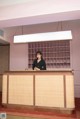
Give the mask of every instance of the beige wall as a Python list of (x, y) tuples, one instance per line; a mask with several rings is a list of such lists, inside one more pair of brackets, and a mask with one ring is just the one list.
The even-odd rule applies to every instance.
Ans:
[(28, 48), (27, 44), (14, 44), (16, 45), (12, 44), (11, 43), (10, 50), (10, 70), (19, 70), (17, 71), (22, 70), (26, 70), (24, 69), (28, 68), (28, 54), (27, 56), (28, 52)]
[[(80, 48), (80, 20), (77, 20), (73, 21), (66, 21), (62, 22), (62, 30), (72, 30), (73, 38), (70, 45), (71, 45), (70, 53), (71, 55), (71, 67), (74, 71), (75, 83), (75, 97), (80, 97), (80, 82), (79, 78), (80, 70), (80, 52), (79, 54)], [(27, 66), (28, 62), (28, 48), (27, 44), (13, 44), (13, 36), (18, 34), (22, 34), (22, 27), (14, 27), (12, 28), (8, 28), (4, 29), (5, 33), (5, 38), (11, 42), (10, 51), (10, 70), (24, 70), (28, 65)], [(32, 33), (43, 32), (54, 31), (61, 30), (61, 24), (57, 23), (48, 23), (46, 24), (32, 25), (28, 26), (24, 26), (23, 29), (23, 33), (25, 34)]]

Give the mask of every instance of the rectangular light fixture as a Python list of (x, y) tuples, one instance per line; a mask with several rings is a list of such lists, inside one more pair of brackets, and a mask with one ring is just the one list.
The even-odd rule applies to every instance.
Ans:
[(14, 43), (23, 43), (36, 42), (46, 41), (50, 41), (63, 40), (68, 40), (72, 39), (72, 34), (70, 30), (68, 31), (63, 31), (53, 32), (39, 33), (34, 34), (20, 35), (14, 36)]

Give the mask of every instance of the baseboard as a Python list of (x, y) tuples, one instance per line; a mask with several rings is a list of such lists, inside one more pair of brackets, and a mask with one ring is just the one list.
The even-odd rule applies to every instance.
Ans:
[(2, 104), (3, 107), (11, 109), (14, 109), (19, 110), (17, 109), (21, 110), (19, 109), (26, 110), (36, 112), (36, 111), (39, 112), (47, 112), (45, 113), (49, 112), (52, 113), (65, 114), (73, 114), (73, 113), (75, 109), (59, 108), (54, 108), (44, 107), (40, 106), (42, 107), (38, 106), (40, 107), (36, 106), (35, 107), (33, 106), (24, 105), (10, 104)]

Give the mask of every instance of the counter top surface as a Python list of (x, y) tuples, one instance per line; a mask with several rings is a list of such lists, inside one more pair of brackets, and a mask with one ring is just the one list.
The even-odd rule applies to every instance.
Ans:
[(27, 73), (62, 73), (60, 72), (64, 73), (67, 72), (68, 73), (72, 73), (74, 71), (71, 69), (56, 69), (52, 70), (43, 70), (37, 71), (33, 70), (29, 70), (17, 71), (6, 71), (4, 74), (10, 73), (9, 74), (15, 73), (17, 74), (20, 73), (18, 74)]

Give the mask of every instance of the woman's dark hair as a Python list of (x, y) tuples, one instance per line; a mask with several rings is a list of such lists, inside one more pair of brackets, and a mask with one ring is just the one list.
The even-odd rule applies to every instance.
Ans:
[(42, 52), (41, 51), (37, 51), (36, 54), (37, 57), (37, 54), (40, 54), (42, 59)]

